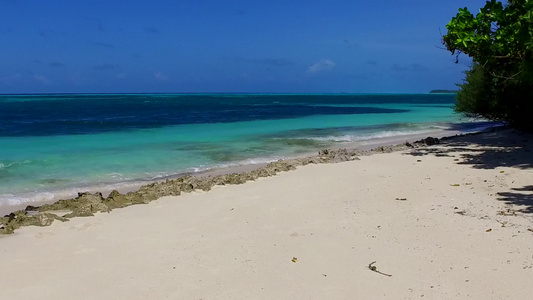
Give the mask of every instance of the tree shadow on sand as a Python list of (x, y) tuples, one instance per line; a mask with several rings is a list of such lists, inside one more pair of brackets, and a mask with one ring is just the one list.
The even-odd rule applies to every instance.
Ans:
[(529, 185), (522, 188), (512, 188), (513, 192), (502, 192), (498, 193), (499, 199), (507, 204), (511, 204), (523, 206), (524, 208), (518, 210), (519, 212), (526, 213), (533, 213), (533, 185)]
[(469, 165), (475, 168), (482, 169), (494, 169), (498, 167), (510, 167), (522, 169), (533, 169), (533, 135), (515, 130), (495, 128), (479, 134), (472, 134), (443, 138), (440, 141), (439, 147), (435, 148), (425, 148), (415, 149), (407, 155), (420, 156), (431, 155), (449, 157), (456, 157), (458, 164)]
[[(441, 139), (438, 147), (430, 147), (417, 149), (413, 149), (408, 155), (418, 156), (433, 155), (443, 157), (454, 157), (454, 162), (461, 165), (469, 165), (473, 168), (480, 169), (494, 169), (500, 167), (505, 167), (516, 168), (522, 170), (533, 170), (533, 134), (526, 133), (515, 130), (502, 128), (494, 128), (479, 134), (475, 134), (445, 138)], [(533, 213), (533, 185), (528, 185), (521, 188), (512, 188), (508, 191), (498, 193), (498, 200), (510, 204), (518, 205), (523, 207), (519, 211), (523, 213)]]

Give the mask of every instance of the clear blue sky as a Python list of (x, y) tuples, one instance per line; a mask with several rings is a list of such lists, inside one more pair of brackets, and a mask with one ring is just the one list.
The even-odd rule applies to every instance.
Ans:
[(441, 37), (446, 31), (445, 26), (461, 7), (468, 6), (474, 14), (486, 2), (478, 0), (377, 0), (365, 1), (349, 0), (177, 0), (173, 1), (59, 0), (0, 0), (0, 93), (24, 93), (219, 92), (340, 93), (408, 93), (427, 92), (432, 89), (454, 89), (471, 61), (464, 55), (457, 65), (450, 53), (442, 49)]

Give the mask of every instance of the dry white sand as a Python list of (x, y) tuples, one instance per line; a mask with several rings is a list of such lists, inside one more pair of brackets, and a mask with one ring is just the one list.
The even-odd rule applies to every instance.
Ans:
[[(77, 218), (65, 223), (56, 222), (50, 227), (26, 227), (0, 239), (0, 294), (3, 299), (420, 299), (531, 299), (533, 292), (533, 170), (532, 136), (516, 135), (506, 131), (455, 139), (446, 145), (411, 151), (369, 156), (356, 161), (337, 164), (311, 165), (286, 173), (237, 186), (217, 187), (210, 191), (163, 198), (146, 205), (138, 205), (86, 218)], [(370, 270), (369, 264), (375, 261), (376, 270), (391, 275), (387, 276)]]

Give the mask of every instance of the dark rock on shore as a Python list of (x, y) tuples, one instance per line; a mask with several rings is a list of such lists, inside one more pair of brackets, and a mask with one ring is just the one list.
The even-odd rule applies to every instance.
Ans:
[(25, 211), (36, 211), (40, 208), (35, 206), (29, 205), (28, 205), (25, 209)]
[(0, 219), (1, 226), (0, 227), (0, 233), (7, 234), (11, 234), (17, 229), (23, 226), (47, 226), (51, 225), (54, 220), (67, 221), (69, 220), (67, 218), (61, 217), (51, 213), (42, 213), (34, 215), (28, 214), (25, 210), (20, 210), (7, 215)]
[(360, 158), (356, 157), (365, 154), (361, 151), (357, 150), (349, 150), (345, 149), (331, 150), (326, 149), (319, 151), (318, 157), (320, 163), (335, 163), (354, 160), (358, 160)]
[(416, 143), (423, 145), (429, 146), (439, 144), (440, 142), (441, 141), (437, 138), (429, 137), (426, 138), (419, 141), (415, 142)]
[(386, 146), (381, 146), (371, 150), (374, 152), (381, 153), (388, 153), (405, 150), (435, 145), (440, 144), (440, 140), (438, 138), (428, 137), (427, 138), (416, 141), (413, 143), (406, 142), (403, 144), (394, 145)]

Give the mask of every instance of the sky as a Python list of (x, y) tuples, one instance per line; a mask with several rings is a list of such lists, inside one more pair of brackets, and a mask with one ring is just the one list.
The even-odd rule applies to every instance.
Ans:
[(0, 94), (43, 93), (358, 93), (426, 93), (433, 89), (456, 89), (455, 83), (460, 83), (472, 60), (463, 55), (456, 65), (455, 58), (441, 45), (441, 36), (446, 33), (446, 25), (461, 7), (467, 7), (475, 14), (486, 0), (373, 0), (369, 1), (349, 0), (176, 0), (172, 1), (62, 0), (0, 0)]

